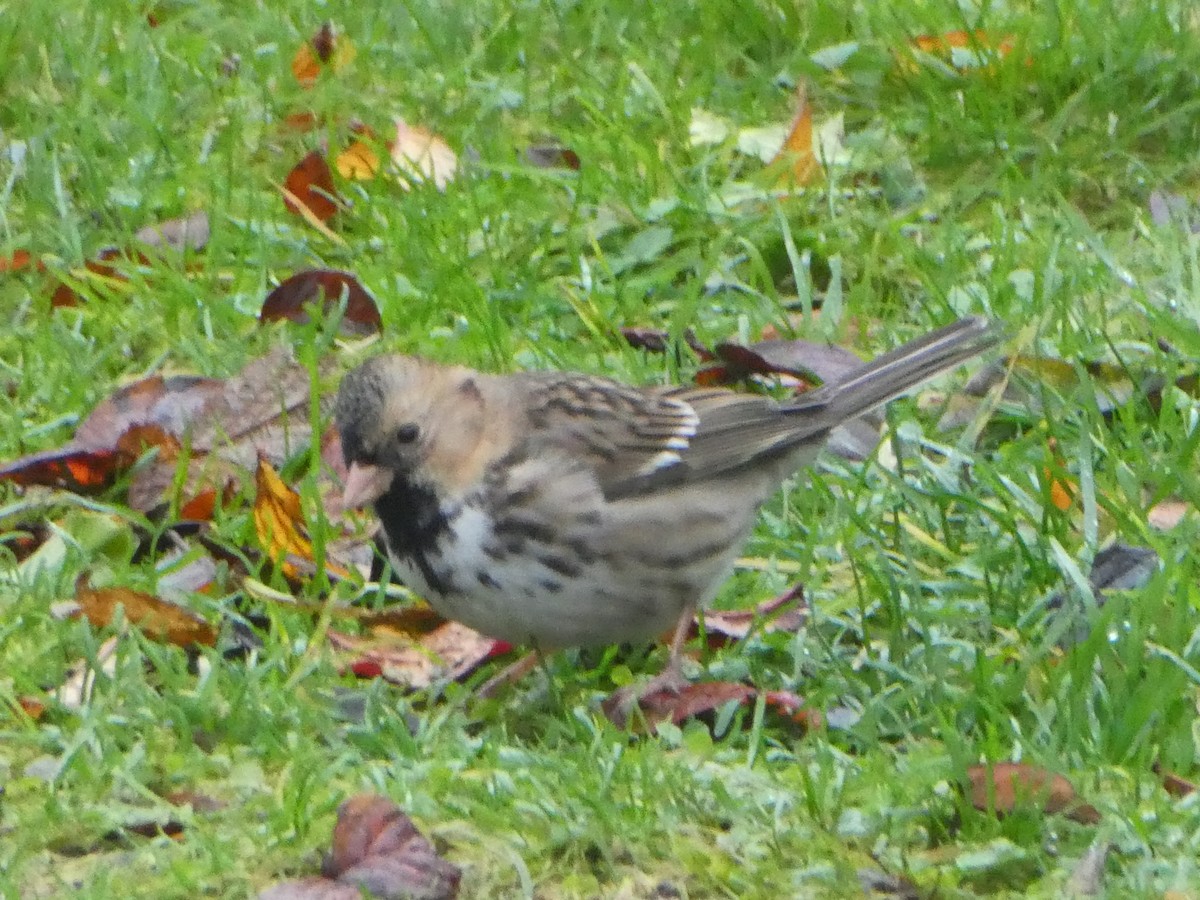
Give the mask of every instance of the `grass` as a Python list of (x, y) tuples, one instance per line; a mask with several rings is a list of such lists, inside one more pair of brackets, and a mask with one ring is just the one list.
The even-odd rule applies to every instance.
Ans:
[[(292, 326), (261, 328), (253, 317), (273, 282), (310, 265), (352, 268), (381, 301), (387, 346), (496, 370), (566, 366), (641, 382), (689, 379), (697, 364), (688, 357), (645, 355), (620, 341), (617, 326), (692, 327), (707, 342), (772, 326), (877, 352), (965, 312), (1009, 322), (1018, 349), (1066, 358), (1075, 373), (1065, 386), (1035, 379), (1029, 400), (1004, 404), (978, 440), (935, 428), (938, 412), (904, 400), (889, 413), (895, 465), (828, 463), (771, 502), (746, 553), (780, 563), (733, 579), (719, 603), (748, 606), (800, 578), (814, 609), (801, 634), (764, 636), (705, 658), (708, 675), (797, 690), (841, 725), (804, 736), (755, 707), (637, 740), (607, 724), (594, 703), (628, 667), (650, 670), (663, 655), (562, 654), (503, 701), (479, 707), (458, 684), (424, 697), (339, 677), (321, 655), (305, 656), (312, 619), (272, 608), (263, 650), (241, 662), (211, 654), (198, 672), (179, 651), (140, 640), (122, 642), (115, 673), (78, 713), (52, 710), (35, 723), (15, 710), (15, 699), (60, 682), (70, 661), (94, 653), (104, 635), (49, 615), (85, 567), (124, 583), (154, 584), (153, 562), (133, 562), (124, 527), (78, 546), (39, 579), (0, 586), (0, 836), (0, 891), (12, 896), (241, 896), (317, 866), (340, 800), (365, 789), (391, 795), (465, 872), (467, 897), (848, 897), (865, 867), (906, 875), (926, 894), (1061, 896), (1075, 860), (1095, 841), (1112, 842), (1105, 883), (1112, 896), (1196, 896), (1199, 801), (1167, 796), (1151, 765), (1197, 778), (1200, 645), (1194, 516), (1162, 534), (1146, 525), (1146, 509), (1168, 495), (1197, 503), (1195, 398), (1176, 387), (1109, 406), (1091, 360), (1172, 382), (1200, 359), (1200, 268), (1195, 235), (1151, 224), (1146, 203), (1153, 189), (1194, 196), (1200, 177), (1200, 25), (1189, 3), (744, 4), (720, 12), (708, 4), (328, 4), (321, 9), (359, 49), (352, 64), (305, 92), (290, 77), (289, 58), (320, 23), (309, 4), (241, 5), (176, 1), (160, 5), (155, 29), (137, 4), (0, 4), (0, 256), (29, 247), (61, 273), (146, 224), (202, 207), (214, 222), (212, 240), (187, 276), (163, 270), (52, 312), (41, 275), (0, 279), (0, 460), (55, 446), (123, 379), (165, 369), (227, 375), (277, 342), (303, 340)], [(385, 127), (396, 114), (437, 131), (474, 162), (446, 192), (352, 185), (339, 247), (286, 213), (273, 185), (322, 136), (283, 132), (280, 119), (304, 107)], [(760, 165), (725, 148), (689, 146), (688, 127), (695, 106), (743, 127), (786, 121), (801, 77), (820, 117), (841, 111), (856, 164), (787, 203), (722, 204), (728, 182), (753, 179)], [(1104, 816), (1097, 827), (1030, 813), (999, 820), (969, 808), (951, 787), (972, 763), (1019, 759), (1064, 772)], [(1051, 640), (1039, 604), (1087, 569), (1097, 549), (1113, 539), (1154, 547), (1163, 563), (1145, 586), (1114, 594), (1066, 649)], [(978, 27), (1015, 38), (1013, 51), (984, 69), (897, 62), (912, 36)], [(529, 168), (520, 153), (551, 134), (583, 158), (579, 174)], [(184, 820), (184, 839), (110, 837), (115, 826), (167, 813)], [(169, 810), (158, 795), (181, 787), (226, 801), (216, 814)], [(1046, 467), (1078, 486), (1068, 511), (1051, 504)], [(849, 40), (859, 45), (840, 68), (827, 72), (810, 55)], [(218, 525), (232, 543), (248, 536), (248, 514), (235, 508)], [(812, 296), (826, 303), (818, 319), (791, 316)], [(54, 500), (41, 514), (61, 522), (66, 501)], [(201, 609), (232, 607), (234, 588)], [(98, 500), (126, 516), (118, 492)]]

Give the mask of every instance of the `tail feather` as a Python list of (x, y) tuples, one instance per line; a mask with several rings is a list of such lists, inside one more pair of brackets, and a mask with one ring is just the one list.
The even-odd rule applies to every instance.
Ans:
[(821, 417), (834, 424), (859, 416), (972, 358), (1000, 341), (1004, 332), (994, 323), (981, 317), (967, 317), (912, 341), (869, 362), (840, 379), (802, 396), (796, 406), (797, 411), (810, 410), (815, 406), (825, 406)]

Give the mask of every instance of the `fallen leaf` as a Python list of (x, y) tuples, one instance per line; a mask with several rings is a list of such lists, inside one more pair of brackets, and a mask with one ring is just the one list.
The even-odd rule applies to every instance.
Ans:
[[(90, 699), (97, 675), (97, 669), (93, 667), (92, 660), (84, 658), (76, 661), (68, 668), (63, 684), (55, 691), (56, 700), (63, 708), (74, 711), (81, 709)], [(94, 662), (99, 665), (99, 672), (110, 678), (116, 673), (116, 651), (119, 639), (117, 634), (106, 639), (97, 649)]]
[[(622, 335), (632, 347), (650, 352), (666, 352), (671, 342), (669, 333), (663, 330), (658, 329), (634, 327), (622, 327), (620, 331)], [(688, 327), (683, 334), (683, 340), (692, 351), (702, 360), (709, 360), (714, 358), (713, 353), (699, 341), (692, 329)]]
[[(990, 59), (1004, 59), (1015, 47), (1015, 37), (1011, 35), (997, 37), (982, 28), (972, 31), (956, 30), (937, 35), (921, 35), (912, 39), (909, 46), (923, 53), (942, 58), (961, 71), (985, 66)], [(909, 63), (905, 66), (911, 69), (913, 64)]]
[(997, 763), (993, 765), (972, 765), (967, 771), (969, 798), (973, 807), (981, 811), (992, 811), (1001, 816), (1009, 814), (1021, 806), (1036, 802), (1046, 814), (1063, 813), (1082, 824), (1097, 824), (1100, 819), (1098, 811), (1093, 807), (1080, 801), (1072, 785), (1065, 777), (1036, 766), (1023, 763)]
[(573, 150), (555, 143), (535, 144), (526, 148), (525, 153), (526, 162), (535, 167), (545, 169), (563, 168), (579, 171), (581, 167), (581, 161), (579, 157)]
[(185, 251), (200, 251), (207, 245), (211, 232), (209, 218), (205, 211), (200, 210), (183, 217), (166, 220), (160, 223), (142, 228), (134, 236), (135, 240), (147, 247), (158, 249), (167, 249), (181, 253)]
[(312, 543), (304, 532), (302, 507), (299, 495), (286, 485), (266, 460), (260, 457), (255, 477), (256, 491), (252, 512), (257, 537), (268, 557), (281, 567), (285, 575), (290, 578), (298, 577), (297, 565), (287, 557), (293, 556), (310, 563), (313, 559)]
[(847, 349), (834, 345), (794, 339), (771, 339), (756, 342), (747, 346), (731, 341), (724, 341), (717, 344), (713, 352), (723, 364), (702, 370), (695, 376), (698, 384), (724, 384), (742, 380), (751, 375), (786, 375), (797, 379), (807, 386), (838, 380), (863, 364), (862, 359)]
[(0, 257), (0, 273), (8, 273), (17, 272), (31, 267), (39, 271), (45, 271), (45, 264), (39, 260), (34, 260), (28, 250), (18, 249), (10, 257)]
[(22, 696), (17, 699), (17, 705), (24, 714), (34, 721), (40, 720), (46, 709), (46, 703), (38, 698), (27, 696)]
[(179, 448), (178, 442), (156, 425), (131, 425), (111, 446), (95, 447), (69, 445), (65, 448), (26, 456), (0, 467), (0, 482), (7, 481), (19, 486), (41, 485), (62, 488), (82, 493), (91, 493), (108, 487), (118, 475), (130, 468), (148, 447), (157, 447), (165, 460), (173, 459)]
[(315, 84), (323, 68), (327, 66), (333, 71), (338, 71), (353, 61), (356, 55), (356, 49), (351, 41), (344, 35), (336, 34), (331, 22), (326, 20), (310, 40), (301, 45), (293, 56), (291, 67), (294, 76), (300, 85), (309, 89)]
[(1102, 894), (1105, 868), (1110, 850), (1109, 840), (1102, 839), (1095, 842), (1077, 862), (1065, 887), (1065, 895), (1071, 898), (1096, 896)]
[(346, 297), (346, 309), (342, 324), (345, 330), (361, 334), (376, 332), (382, 330), (382, 322), (377, 303), (373, 297), (352, 273), (338, 270), (304, 270), (287, 278), (271, 291), (264, 302), (260, 315), (260, 321), (277, 321), (285, 319), (299, 323), (309, 322), (308, 303), (320, 302), (327, 313), (338, 305), (344, 293)]
[(442, 192), (456, 175), (458, 164), (457, 155), (442, 138), (419, 126), (411, 126), (398, 117), (395, 121), (396, 134), (390, 149), (391, 160), (400, 174), (398, 181), (406, 190), (411, 188), (408, 177), (420, 182), (430, 181)]
[(460, 623), (448, 621), (415, 639), (383, 628), (373, 629), (371, 637), (357, 637), (330, 629), (327, 636), (331, 646), (343, 654), (345, 666), (360, 677), (379, 677), (412, 690), (422, 690), (443, 679), (457, 680), (467, 675), (485, 661), (511, 649), (509, 644), (484, 636)]
[(814, 151), (813, 137), (812, 109), (807, 98), (807, 84), (801, 80), (796, 89), (796, 112), (780, 150), (769, 165), (779, 167), (783, 170), (780, 180), (791, 186), (804, 186), (822, 173), (821, 164)]
[(379, 171), (381, 163), (377, 152), (371, 145), (362, 140), (356, 140), (338, 154), (335, 160), (335, 167), (341, 176), (349, 180), (373, 180)]
[(330, 220), (339, 209), (336, 191), (329, 166), (324, 157), (319, 151), (314, 150), (304, 157), (289, 173), (284, 183), (284, 203), (288, 210), (307, 219), (311, 218), (322, 224)]
[(764, 602), (751, 610), (707, 611), (697, 617), (693, 627), (697, 633), (702, 618), (705, 635), (733, 639), (744, 639), (758, 623), (764, 632), (796, 632), (808, 619), (808, 610), (804, 600), (804, 586), (796, 585), (772, 599)]
[(296, 132), (303, 133), (313, 130), (322, 124), (322, 120), (314, 113), (309, 111), (288, 114), (283, 120), (283, 124), (286, 129)]
[(124, 607), (125, 620), (153, 639), (182, 647), (198, 645), (215, 646), (217, 632), (208, 622), (189, 610), (146, 593), (125, 587), (94, 588), (90, 586), (88, 573), (82, 573), (77, 579), (75, 586), (75, 599), (83, 613), (95, 628), (100, 629), (108, 626), (113, 621), (118, 606)]
[(1164, 790), (1173, 797), (1184, 797), (1197, 792), (1198, 788), (1194, 783), (1173, 772), (1165, 770), (1159, 765), (1155, 764), (1153, 771), (1160, 777)]
[[(679, 690), (661, 689), (637, 696), (636, 701), (647, 724), (652, 728), (663, 722), (681, 725), (689, 719), (709, 715), (731, 702), (743, 705), (753, 704), (761, 693), (767, 706), (805, 729), (822, 727), (823, 721), (819, 713), (806, 707), (802, 697), (787, 691), (763, 691), (748, 685), (732, 682), (699, 682), (689, 684)], [(632, 710), (623, 706), (626, 698), (621, 691), (610, 696), (601, 706), (606, 716), (619, 727), (625, 727)]]
[(77, 427), (72, 444), (82, 448), (102, 449), (114, 447), (121, 436), (138, 426), (155, 426), (178, 439), (182, 437), (188, 425), (202, 415), (205, 409), (223, 390), (224, 382), (219, 379), (190, 375), (161, 376), (156, 374), (120, 388), (95, 407)]
[(1164, 531), (1173, 529), (1185, 518), (1192, 508), (1190, 504), (1178, 498), (1171, 498), (1154, 505), (1147, 513), (1148, 524), (1154, 529)]
[[(329, 900), (333, 898), (353, 900), (363, 892), (373, 897), (412, 900), (452, 900), (458, 893), (462, 870), (440, 857), (431, 843), (422, 835), (408, 816), (387, 797), (364, 794), (350, 798), (340, 805), (329, 852), (322, 867), (322, 877), (281, 883), (261, 893), (260, 900)], [(350, 888), (353, 893), (343, 893), (342, 888)]]

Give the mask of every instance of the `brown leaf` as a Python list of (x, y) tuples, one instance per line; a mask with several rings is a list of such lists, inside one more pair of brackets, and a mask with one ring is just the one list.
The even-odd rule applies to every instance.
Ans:
[(328, 635), (329, 644), (344, 655), (346, 667), (360, 677), (381, 677), (412, 690), (422, 690), (442, 679), (456, 680), (464, 677), (485, 661), (510, 649), (509, 644), (484, 636), (459, 623), (448, 621), (415, 639), (380, 627), (374, 629), (371, 638), (359, 638), (330, 629)]
[(224, 383), (218, 379), (187, 375), (165, 376), (157, 375), (142, 379), (119, 389), (95, 407), (76, 429), (73, 444), (78, 447), (100, 449), (113, 447), (120, 438), (135, 426), (153, 425), (178, 439), (182, 438), (187, 428), (223, 390)]
[(22, 712), (34, 721), (40, 720), (46, 709), (46, 703), (42, 700), (38, 698), (26, 695), (18, 698), (17, 703)]
[(286, 129), (291, 131), (303, 133), (314, 130), (322, 124), (322, 120), (314, 113), (310, 111), (288, 114), (284, 119), (283, 124)]
[(997, 763), (993, 765), (972, 765), (967, 771), (969, 798), (973, 806), (980, 811), (992, 810), (998, 815), (1008, 815), (1020, 806), (1036, 803), (1048, 814), (1063, 812), (1069, 817), (1083, 824), (1096, 824), (1099, 820), (1099, 813), (1091, 806), (1080, 801), (1073, 787), (1065, 777), (1033, 765), (1021, 763)]
[[(636, 699), (646, 721), (652, 728), (664, 721), (680, 726), (689, 719), (711, 715), (730, 701), (746, 706), (756, 701), (761, 691), (751, 686), (732, 682), (699, 682), (686, 685), (682, 690), (660, 689), (643, 694)], [(788, 691), (767, 691), (761, 692), (767, 705), (804, 728), (821, 727), (820, 714), (807, 709), (802, 698)], [(620, 707), (625, 697), (619, 692), (609, 697), (601, 706), (608, 718), (620, 727), (625, 727), (629, 711)]]
[(123, 606), (125, 619), (154, 640), (184, 647), (196, 645), (215, 646), (217, 632), (209, 623), (189, 610), (151, 595), (125, 587), (91, 588), (87, 572), (78, 577), (75, 587), (75, 600), (92, 625), (98, 629), (106, 627), (112, 622), (118, 606)]
[(289, 173), (284, 183), (285, 192), (284, 203), (289, 211), (306, 218), (310, 216), (322, 224), (331, 219), (338, 210), (337, 195), (330, 168), (321, 152), (314, 150), (304, 157)]
[(327, 313), (339, 303), (344, 292), (346, 296), (346, 311), (342, 323), (344, 330), (362, 334), (382, 331), (382, 322), (377, 303), (373, 297), (352, 273), (338, 270), (303, 270), (282, 281), (267, 297), (260, 313), (260, 321), (277, 321), (285, 319), (300, 323), (309, 322), (309, 314), (305, 306), (312, 302), (320, 302)]
[[(110, 248), (101, 252), (98, 259), (85, 261), (83, 271), (76, 274), (83, 279), (93, 280), (110, 285), (124, 283), (129, 278), (114, 265), (110, 265), (107, 261), (115, 259), (118, 254), (114, 249)], [(81, 298), (75, 288), (65, 282), (58, 282), (51, 296), (51, 307), (56, 308), (77, 306)]]
[[(622, 327), (620, 331), (622, 335), (632, 347), (650, 352), (666, 352), (670, 344), (670, 337), (667, 331), (657, 329), (634, 327)], [(692, 329), (688, 328), (684, 333), (683, 338), (689, 348), (693, 350), (701, 360), (708, 360), (714, 358), (712, 353), (698, 339)]]
[(344, 35), (337, 35), (331, 22), (325, 21), (309, 41), (301, 45), (296, 52), (291, 63), (292, 72), (298, 83), (307, 89), (313, 86), (323, 68), (327, 66), (334, 71), (339, 70), (347, 65), (355, 58), (356, 50), (352, 42)]
[[(702, 613), (702, 619), (705, 633), (710, 639), (714, 636), (739, 640), (745, 638), (756, 623), (761, 625), (763, 632), (795, 632), (806, 622), (808, 615), (803, 586), (796, 585), (772, 599), (764, 602), (749, 610), (712, 610)], [(694, 633), (698, 634), (701, 617), (698, 615), (693, 625)]]
[(556, 168), (565, 168), (577, 171), (581, 170), (581, 161), (578, 155), (573, 150), (555, 143), (547, 143), (528, 146), (525, 152), (525, 157), (528, 163), (537, 168), (549, 169)]
[(813, 142), (812, 108), (807, 98), (807, 85), (802, 80), (796, 87), (796, 112), (783, 145), (769, 166), (783, 168), (780, 180), (792, 186), (804, 186), (822, 173), (822, 166), (815, 153)]

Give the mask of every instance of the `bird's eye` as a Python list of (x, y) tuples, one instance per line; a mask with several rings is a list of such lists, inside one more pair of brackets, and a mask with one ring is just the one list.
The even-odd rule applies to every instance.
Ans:
[(420, 431), (419, 426), (414, 423), (407, 423), (400, 426), (396, 431), (395, 438), (398, 443), (405, 444), (414, 442), (419, 437)]

